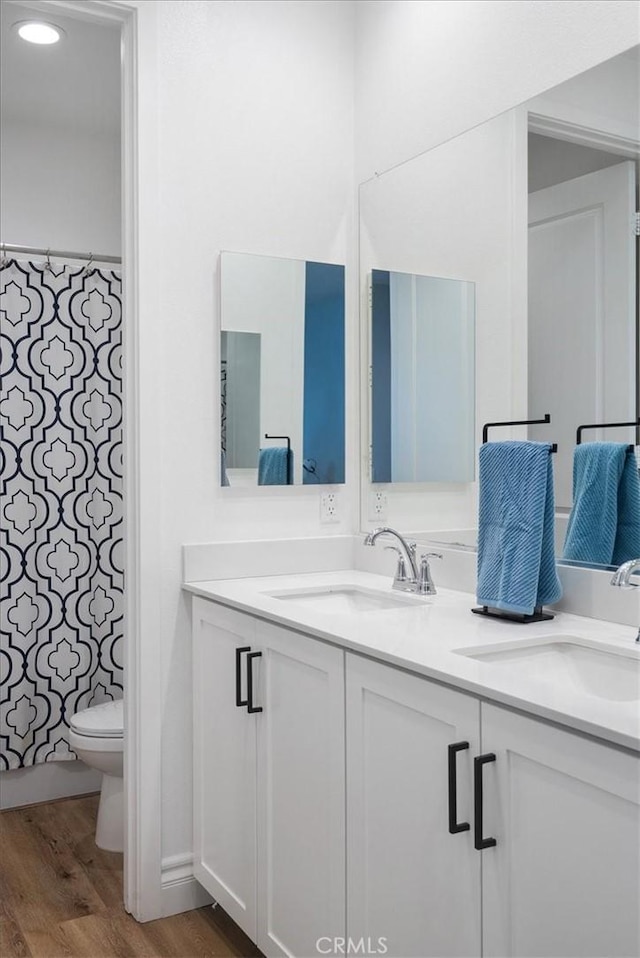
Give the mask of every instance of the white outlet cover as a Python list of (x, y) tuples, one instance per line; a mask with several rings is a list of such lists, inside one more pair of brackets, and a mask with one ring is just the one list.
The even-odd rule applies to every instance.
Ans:
[(388, 511), (388, 500), (386, 492), (378, 491), (374, 491), (370, 493), (369, 502), (369, 521), (381, 521), (387, 519)]
[(322, 493), (320, 497), (320, 521), (322, 524), (335, 523), (340, 521), (339, 512), (339, 501), (336, 493)]

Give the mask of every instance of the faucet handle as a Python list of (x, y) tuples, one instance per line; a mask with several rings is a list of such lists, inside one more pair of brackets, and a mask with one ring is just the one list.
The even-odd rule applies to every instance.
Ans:
[(394, 585), (398, 583), (404, 583), (408, 581), (406, 565), (405, 559), (401, 551), (398, 547), (391, 545), (384, 547), (385, 551), (392, 551), (396, 553), (398, 557), (396, 571), (394, 579)]
[(429, 563), (429, 558), (437, 558), (442, 559), (442, 553), (427, 552), (421, 555), (418, 585), (417, 592), (422, 595), (434, 595), (438, 593), (432, 578)]

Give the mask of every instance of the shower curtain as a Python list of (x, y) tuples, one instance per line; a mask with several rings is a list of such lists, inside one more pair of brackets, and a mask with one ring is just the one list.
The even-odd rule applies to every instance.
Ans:
[(118, 272), (65, 265), (8, 260), (0, 269), (1, 379), (0, 406), (2, 487), (1, 526), (0, 768), (12, 769), (50, 761), (74, 759), (67, 737), (68, 719), (78, 710), (122, 695), (123, 547), (122, 536), (122, 379), (121, 280)]

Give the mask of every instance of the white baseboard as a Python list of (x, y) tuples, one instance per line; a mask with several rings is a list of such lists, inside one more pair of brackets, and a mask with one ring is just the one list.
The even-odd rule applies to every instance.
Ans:
[(6, 809), (24, 806), (99, 791), (102, 783), (102, 773), (85, 765), (80, 760), (44, 763), (19, 769), (3, 770), (0, 774), (0, 808)]
[(193, 876), (193, 859), (191, 854), (168, 857), (163, 859), (161, 879), (162, 891), (162, 916), (165, 917), (213, 904), (213, 900)]

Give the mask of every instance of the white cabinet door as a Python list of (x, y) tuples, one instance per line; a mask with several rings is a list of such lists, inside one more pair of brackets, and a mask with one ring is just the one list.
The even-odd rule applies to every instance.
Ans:
[(497, 845), (483, 852), (484, 956), (553, 958), (573, 956), (635, 956), (640, 954), (640, 790), (638, 757), (500, 708), (482, 704), (482, 747), (496, 754), (496, 761), (484, 768), (484, 833), (496, 837)]
[(340, 649), (291, 631), (258, 622), (258, 643), (263, 655), (256, 663), (256, 704), (265, 707), (258, 724), (258, 947), (268, 956), (317, 956), (317, 940), (323, 938), (345, 937), (344, 654)]
[[(236, 706), (236, 650), (253, 644), (256, 620), (197, 597), (193, 601), (194, 768), (194, 875), (214, 898), (255, 942), (257, 933), (256, 882), (256, 722), (260, 715), (248, 713), (246, 706)], [(247, 654), (240, 655), (242, 697), (246, 698)]]
[[(347, 751), (348, 895), (347, 933), (351, 940), (369, 939), (372, 948), (386, 948), (390, 958), (479, 955), (481, 938), (480, 853), (474, 850), (471, 768), (479, 747), (479, 703), (473, 698), (373, 661), (346, 654)], [(448, 790), (449, 745), (467, 741), (469, 748), (456, 753), (457, 789)], [(472, 827), (453, 834), (449, 830), (449, 799), (457, 797), (456, 820)]]

